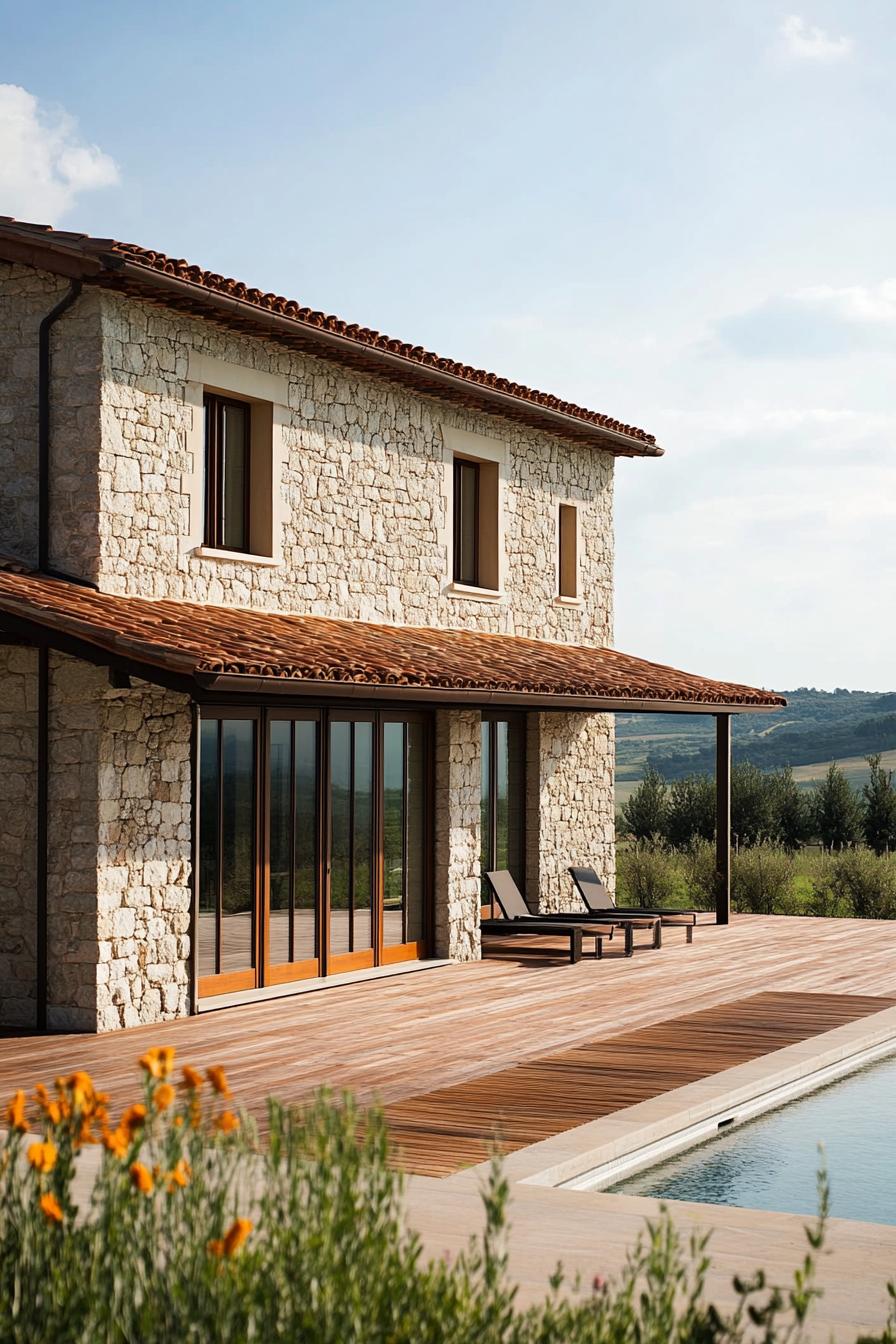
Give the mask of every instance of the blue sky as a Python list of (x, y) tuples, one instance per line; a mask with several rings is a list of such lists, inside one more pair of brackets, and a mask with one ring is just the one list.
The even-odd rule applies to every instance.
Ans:
[(758, 0), (630, 0), (466, 3), (204, 3), (16, 5), (0, 0), (0, 211), (156, 247), (650, 428), (668, 450), (663, 461), (620, 461), (617, 474), (617, 647), (701, 672), (783, 688), (804, 684), (889, 689), (896, 685), (892, 609), (896, 578), (896, 176), (893, 172), (896, 16), (891, 0), (821, 0), (795, 9)]

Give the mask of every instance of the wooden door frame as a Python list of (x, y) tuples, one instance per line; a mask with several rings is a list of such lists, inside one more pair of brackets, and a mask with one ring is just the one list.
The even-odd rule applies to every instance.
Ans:
[[(517, 725), (522, 734), (522, 770), (523, 792), (522, 833), (522, 861), (523, 871), (520, 889), (525, 895), (526, 887), (526, 871), (527, 845), (526, 826), (527, 821), (526, 808), (528, 785), (528, 717), (525, 711), (507, 711), (481, 710), (481, 721), (484, 726), (506, 721), (510, 727)], [(497, 847), (497, 753), (495, 748), (498, 735), (489, 727), (489, 803), (490, 807), (488, 849), (494, 859)], [(481, 918), (501, 917), (501, 910), (493, 908), (498, 904), (494, 901), (489, 905), (482, 905), (480, 910)]]
[[(423, 708), (381, 710), (371, 707), (355, 710), (329, 705), (230, 705), (216, 702), (197, 705), (197, 747), (193, 758), (197, 771), (193, 825), (195, 849), (193, 942), (195, 946), (195, 980), (197, 1000), (310, 978), (388, 965), (431, 955), (434, 933), (434, 836), (435, 816), (433, 711)], [(253, 870), (252, 951), (255, 966), (245, 971), (199, 976), (199, 884), (201, 841), (199, 746), (202, 722), (245, 719), (255, 723), (255, 757), (253, 774), (255, 843)], [(270, 964), (270, 724), (275, 721), (314, 721), (317, 725), (317, 839), (315, 923), (318, 957), (304, 962)], [(330, 946), (331, 814), (330, 726), (335, 722), (369, 722), (372, 726), (372, 815), (373, 840), (371, 948), (334, 956)], [(425, 729), (425, 807), (424, 832), (426, 849), (423, 907), (423, 938), (385, 948), (383, 935), (384, 859), (384, 725), (388, 722), (421, 722)], [(216, 934), (216, 959), (220, 954), (220, 874)], [(219, 754), (223, 735), (218, 728)]]
[[(198, 939), (199, 934), (198, 867), (196, 877), (197, 894), (196, 907), (196, 925), (192, 933), (197, 942), (197, 991), (200, 998), (254, 989), (263, 982), (261, 957), (262, 921), (259, 897), (262, 878), (263, 826), (262, 807), (261, 742), (264, 713), (261, 707), (203, 705), (200, 722), (221, 722), (226, 720), (251, 721), (255, 724), (253, 787), (254, 841), (252, 923), (251, 945), (254, 966), (244, 971), (226, 972), (218, 971), (212, 976), (199, 976)], [(216, 916), (216, 964), (220, 964), (222, 922), (221, 899), (222, 880), (221, 873), (221, 817), (220, 796), (223, 774), (221, 766), (222, 730), (218, 727), (218, 804), (219, 812), (218, 835), (218, 882)], [(200, 818), (197, 800), (197, 816), (193, 819), (197, 837), (197, 858), (201, 864)], [(197, 781), (196, 798), (201, 798), (201, 781)], [(197, 762), (201, 756), (197, 750)]]
[[(379, 901), (380, 948), (379, 964), (384, 966), (424, 958), (433, 944), (434, 912), (433, 908), (434, 876), (433, 844), (434, 810), (434, 725), (432, 713), (424, 710), (387, 710), (379, 713), (379, 733), (380, 769), (378, 775), (378, 786), (381, 797), (381, 850), (380, 863), (382, 878)], [(425, 730), (423, 775), (425, 792), (424, 821), (424, 842), (426, 853), (424, 873), (423, 924), (421, 939), (386, 947), (383, 937), (385, 883), (385, 810), (384, 806), (385, 726), (389, 722), (408, 723), (415, 722), (423, 724)], [(405, 759), (405, 794), (404, 825), (407, 818), (407, 762)], [(403, 912), (406, 927), (406, 897)]]
[[(323, 832), (322, 763), (324, 713), (318, 709), (296, 708), (292, 709), (275, 706), (263, 712), (266, 759), (263, 768), (263, 823), (262, 842), (263, 848), (261, 905), (264, 929), (262, 940), (262, 985), (275, 985), (321, 976), (324, 963), (322, 940), (322, 921), (321, 912), (325, 839)], [(316, 831), (314, 927), (317, 957), (303, 960), (272, 964), (270, 958), (270, 810), (271, 798), (270, 775), (270, 729), (273, 722), (314, 722), (317, 728), (315, 781)], [(295, 824), (294, 768), (295, 736), (293, 728), (291, 760), (293, 775), (291, 786), (293, 829)], [(295, 877), (293, 852), (291, 870), (293, 882)], [(294, 918), (294, 902), (291, 906), (291, 918)]]

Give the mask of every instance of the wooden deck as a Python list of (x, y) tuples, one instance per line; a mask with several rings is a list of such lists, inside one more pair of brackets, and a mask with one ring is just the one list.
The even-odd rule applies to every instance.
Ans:
[(227, 1068), (237, 1100), (259, 1116), (270, 1093), (296, 1102), (321, 1085), (355, 1090), (363, 1100), (376, 1096), (388, 1103), (449, 1087), (546, 1055), (767, 991), (896, 997), (896, 923), (741, 916), (728, 926), (701, 925), (689, 947), (681, 930), (667, 930), (662, 950), (640, 947), (629, 960), (611, 951), (601, 963), (588, 958), (575, 965), (515, 946), (479, 963), (446, 966), (207, 1014), (175, 1022), (104, 1035), (10, 1036), (0, 1040), (0, 1097), (73, 1068), (88, 1068), (116, 1100), (134, 1092), (137, 1056), (151, 1043), (174, 1044), (181, 1060), (201, 1065), (220, 1062)]
[(895, 1005), (896, 1000), (870, 996), (767, 992), (530, 1060), (491, 1074), (389, 1105), (386, 1113), (402, 1169), (422, 1175), (443, 1176), (486, 1160), (493, 1151), (511, 1152), (727, 1069)]

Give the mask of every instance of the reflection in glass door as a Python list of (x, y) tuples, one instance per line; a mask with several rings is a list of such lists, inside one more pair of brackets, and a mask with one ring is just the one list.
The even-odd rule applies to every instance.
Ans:
[(419, 720), (386, 720), (383, 725), (383, 846), (384, 853), (382, 959), (385, 963), (423, 953), (425, 934), (427, 753), (426, 724)]
[(200, 992), (222, 993), (254, 986), (257, 982), (257, 945), (256, 788), (255, 769), (256, 723), (252, 717), (204, 719), (201, 724), (199, 797), (200, 823), (197, 956)]
[(277, 983), (320, 973), (319, 884), (319, 730), (316, 716), (298, 718), (271, 717), (269, 732), (268, 765), (268, 888), (266, 958), (266, 983)]
[(341, 719), (332, 720), (330, 727), (330, 798), (329, 971), (341, 971), (374, 965), (375, 911), (374, 897), (378, 884), (377, 860), (379, 847), (375, 846), (374, 751), (374, 719)]
[[(526, 722), (524, 716), (484, 714), (482, 724), (481, 753), (482, 770), (481, 789), (481, 871), (509, 870), (520, 890), (525, 892), (525, 744)], [(481, 896), (484, 915), (500, 915), (500, 910), (493, 909), (491, 893), (483, 875), (481, 882)]]
[(324, 710), (228, 709), (202, 709), (199, 724), (196, 954), (199, 996), (206, 997), (425, 956), (430, 934), (431, 855), (430, 826), (431, 771), (430, 718), (424, 713), (349, 713)]

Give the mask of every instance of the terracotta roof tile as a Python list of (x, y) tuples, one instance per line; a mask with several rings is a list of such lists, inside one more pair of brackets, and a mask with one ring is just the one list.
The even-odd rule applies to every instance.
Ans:
[[(326, 333), (340, 338), (358, 349), (398, 357), (424, 374), (427, 369), (447, 374), (469, 386), (504, 395), (519, 404), (567, 417), (575, 424), (621, 436), (630, 443), (617, 450), (635, 455), (660, 455), (655, 437), (642, 429), (483, 370), (438, 355), (419, 346), (400, 341), (379, 332), (309, 308), (277, 294), (267, 293), (177, 258), (133, 244), (57, 230), (0, 216), (0, 241), (12, 246), (26, 244), (71, 258), (79, 256), (93, 264), (96, 272), (92, 278), (115, 287), (129, 289), (135, 269), (151, 287), (154, 277), (167, 277), (194, 288), (196, 295), (220, 296), (287, 320), (307, 334)], [(127, 276), (122, 268), (130, 268)]]
[(620, 709), (633, 702), (773, 708), (786, 704), (782, 696), (750, 687), (696, 676), (607, 649), (555, 643), (502, 634), (399, 626), (105, 594), (60, 580), (0, 567), (0, 627), (4, 616), (75, 639), (121, 659), (203, 680), (223, 675), (293, 683), (297, 694), (349, 686), (381, 693), (393, 687), (399, 700), (404, 692), (467, 695), (473, 693), (492, 698), (525, 696), (534, 701), (618, 700)]

